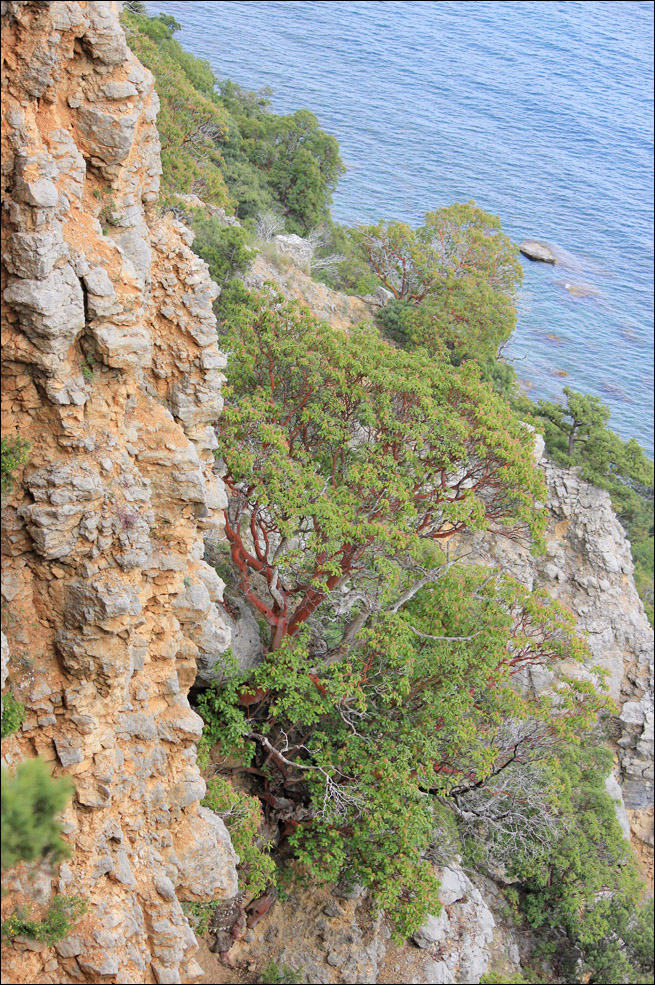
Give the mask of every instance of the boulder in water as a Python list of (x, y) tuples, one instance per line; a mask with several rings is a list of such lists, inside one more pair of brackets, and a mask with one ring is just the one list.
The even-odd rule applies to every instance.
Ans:
[(536, 261), (553, 264), (557, 263), (557, 257), (547, 245), (538, 241), (528, 239), (523, 241), (519, 246), (520, 252), (531, 260)]

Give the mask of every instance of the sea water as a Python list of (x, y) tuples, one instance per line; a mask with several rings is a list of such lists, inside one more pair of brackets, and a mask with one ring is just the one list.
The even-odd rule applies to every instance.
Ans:
[(501, 218), (504, 230), (515, 239), (538, 238), (555, 245), (561, 261), (554, 267), (524, 260), (524, 283), (518, 301), (518, 327), (505, 352), (531, 396), (558, 399), (565, 385), (597, 395), (612, 408), (611, 426), (625, 438), (635, 436), (652, 456), (653, 358), (653, 187), (652, 180), (653, 8), (649, 2), (472, 2), (434, 2), (406, 0), (219, 2), (147, 2), (148, 12), (173, 14), (183, 27), (176, 37), (193, 54), (208, 59), (216, 75), (252, 89), (273, 88), (272, 110), (283, 113), (306, 107), (314, 111), (324, 129), (337, 137), (347, 169), (333, 198), (333, 218), (351, 224), (395, 218), (419, 225), (426, 210), (470, 199)]

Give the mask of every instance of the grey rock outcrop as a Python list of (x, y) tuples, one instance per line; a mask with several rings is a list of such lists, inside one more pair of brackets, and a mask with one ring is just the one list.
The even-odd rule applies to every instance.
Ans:
[[(609, 671), (609, 691), (620, 709), (613, 721), (616, 758), (616, 773), (634, 839), (653, 848), (653, 633), (632, 579), (634, 567), (629, 544), (613, 511), (608, 493), (585, 482), (576, 470), (562, 469), (545, 460), (541, 461), (548, 487), (548, 521), (545, 557), (535, 558), (526, 547), (481, 533), (468, 537), (466, 550), (473, 550), (472, 559), (506, 569), (528, 587), (544, 587), (575, 615), (579, 632), (585, 635), (595, 664)], [(618, 816), (623, 821), (622, 808), (619, 803)]]
[(478, 889), (457, 865), (442, 868), (439, 896), (444, 907), (438, 917), (429, 916), (423, 926), (414, 936), (414, 941), (418, 947), (439, 955), (438, 960), (430, 959), (423, 965), (423, 983), (477, 983), (488, 968), (491, 956), (490, 949), (494, 934), (495, 922), (493, 915)]
[(310, 267), (314, 252), (314, 246), (310, 241), (295, 234), (278, 234), (271, 240), (278, 251), (289, 256), (298, 267)]

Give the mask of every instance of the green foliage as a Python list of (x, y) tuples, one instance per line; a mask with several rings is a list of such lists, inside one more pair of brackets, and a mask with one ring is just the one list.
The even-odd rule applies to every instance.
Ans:
[(194, 930), (197, 936), (201, 937), (207, 933), (210, 923), (217, 905), (215, 901), (204, 902), (202, 901), (182, 901), (181, 904), (183, 910)]
[(1, 924), (2, 937), (10, 939), (21, 936), (44, 943), (50, 946), (68, 937), (74, 924), (78, 922), (88, 909), (87, 899), (77, 896), (55, 895), (42, 919), (35, 918), (27, 908), (20, 907)]
[(10, 438), (3, 437), (0, 442), (1, 446), (0, 472), (1, 492), (3, 496), (12, 490), (14, 483), (13, 473), (20, 467), (28, 461), (30, 445), (18, 437)]
[(319, 231), (319, 241), (315, 250), (312, 271), (313, 278), (328, 285), (332, 289), (359, 296), (374, 293), (380, 282), (362, 255), (351, 229), (328, 220)]
[(246, 750), (244, 738), (248, 731), (242, 710), (238, 706), (239, 694), (247, 676), (239, 671), (230, 647), (222, 656), (224, 667), (223, 679), (201, 693), (198, 698), (198, 709), (205, 723), (202, 737), (198, 745), (198, 760), (202, 769), (208, 767), (210, 750), (217, 744), (222, 754), (228, 754), (233, 750)]
[(263, 819), (261, 806), (257, 797), (247, 795), (236, 791), (227, 780), (221, 777), (216, 777), (208, 782), (206, 795), (202, 804), (220, 815), (228, 828), (233, 846), (240, 859), (239, 873), (243, 889), (253, 898), (258, 897), (269, 887), (276, 884), (276, 867), (270, 853), (264, 848), (258, 846), (258, 835)]
[(360, 633), (352, 646), (326, 664), (311, 658), (309, 629), (284, 642), (250, 677), (205, 695), (204, 716), (211, 710), (210, 728), (221, 734), (221, 715), (242, 746), (247, 739), (265, 760), (271, 791), (280, 783), (283, 796), (299, 782), (314, 810), (311, 821), (299, 824), (289, 840), (312, 881), (333, 882), (342, 874), (367, 886), (395, 922), (397, 935), (405, 937), (420, 925), (427, 912), (437, 913), (439, 906), (435, 873), (425, 857), (440, 821), (433, 806), (457, 801), (517, 763), (529, 763), (566, 737), (574, 737), (591, 722), (605, 702), (590, 684), (563, 677), (551, 695), (525, 696), (513, 686), (513, 677), (531, 666), (555, 668), (559, 659), (581, 659), (585, 647), (574, 637), (571, 618), (545, 595), (530, 595), (511, 579), (470, 571), (435, 570), (437, 581), (415, 593), (402, 612), (385, 616)]
[(532, 985), (531, 981), (521, 975), (517, 975), (509, 978), (504, 974), (491, 972), (484, 975), (480, 978), (480, 985)]
[[(423, 551), (463, 529), (502, 529), (511, 534), (527, 527), (538, 539), (545, 519), (534, 503), (544, 498), (542, 480), (531, 462), (531, 436), (470, 365), (458, 371), (419, 352), (404, 353), (384, 343), (372, 326), (358, 326), (346, 337), (278, 295), (240, 296), (230, 291), (230, 318), (226, 344), (233, 356), (216, 452), (224, 459), (230, 502), (226, 533), (243, 591), (271, 629), (271, 648), (277, 647), (284, 634), (293, 635), (329, 596), (342, 597), (338, 587), (347, 578), (351, 584), (365, 583), (372, 597), (393, 583), (389, 566), (418, 571), (423, 563)], [(239, 534), (246, 522), (259, 542), (254, 556)], [(262, 576), (256, 585), (251, 578), (254, 572)]]
[(241, 277), (248, 269), (256, 254), (255, 250), (248, 245), (248, 233), (241, 227), (225, 227), (215, 218), (197, 219), (192, 225), (196, 236), (193, 249), (208, 263), (211, 277), (223, 288), (231, 279)]
[(32, 861), (49, 854), (58, 859), (68, 855), (68, 847), (61, 839), (61, 828), (54, 816), (62, 811), (70, 799), (73, 789), (72, 781), (68, 778), (53, 779), (46, 763), (38, 758), (21, 762), (12, 776), (2, 769), (1, 813), (2, 835), (2, 870), (11, 868), (21, 861)]
[(501, 230), (499, 219), (468, 202), (426, 213), (424, 224), (415, 230), (403, 223), (395, 221), (360, 227), (353, 233), (362, 253), (381, 282), (394, 296), (397, 303), (381, 313), (381, 324), (396, 343), (409, 348), (423, 348), (434, 357), (440, 358), (447, 352), (455, 365), (473, 357), (484, 360), (494, 357), (500, 344), (508, 339), (515, 325), (514, 297), (523, 277), (517, 248)]
[(292, 114), (281, 116), (268, 112), (270, 91), (256, 93), (243, 89), (230, 80), (220, 82), (220, 100), (230, 115), (229, 140), (225, 150), (227, 183), (239, 203), (237, 213), (241, 219), (251, 218), (278, 205), (285, 217), (288, 231), (303, 234), (329, 218), (329, 204), (338, 179), (345, 169), (341, 160), (337, 140), (321, 129), (315, 116), (307, 110), (299, 110)]
[(12, 693), (8, 693), (3, 696), (3, 705), (1, 729), (1, 736), (3, 739), (17, 732), (25, 719), (25, 706), (19, 701), (15, 697)]
[(110, 227), (118, 227), (120, 224), (120, 216), (116, 211), (116, 206), (112, 196), (110, 196), (108, 201), (101, 210), (98, 217), (104, 235), (107, 233)]
[(295, 985), (302, 982), (304, 975), (302, 969), (294, 969), (284, 964), (280, 965), (275, 962), (270, 962), (263, 970), (259, 979), (259, 983), (266, 983), (266, 985), (290, 985)]
[(215, 79), (208, 63), (188, 54), (172, 36), (170, 17), (151, 18), (126, 9), (122, 16), (128, 42), (135, 54), (153, 73), (161, 105), (157, 120), (162, 147), (162, 196), (165, 203), (174, 202), (180, 193), (193, 193), (209, 204), (230, 207), (230, 200), (222, 173), (223, 159), (221, 148), (228, 133), (228, 116), (214, 93)]
[(551, 780), (557, 791), (558, 807), (564, 823), (562, 836), (543, 846), (541, 854), (526, 861), (518, 853), (510, 872), (523, 883), (523, 911), (530, 923), (545, 939), (556, 942), (555, 958), (565, 974), (578, 981), (591, 980), (596, 983), (640, 982), (652, 979), (653, 965), (652, 904), (641, 901), (644, 888), (639, 881), (636, 863), (617, 821), (613, 804), (603, 785), (611, 766), (612, 754), (600, 745), (590, 743), (577, 747), (564, 746), (560, 749)]
[[(509, 531), (526, 527), (539, 536), (542, 518), (534, 504), (544, 493), (530, 458), (530, 435), (470, 365), (457, 369), (421, 351), (404, 352), (385, 344), (371, 327), (362, 326), (345, 337), (275, 294), (250, 295), (231, 280), (218, 303), (222, 334), (233, 356), (219, 438), (230, 500), (225, 531), (242, 590), (270, 630), (270, 657), (248, 677), (234, 668), (220, 685), (201, 695), (206, 741), (265, 770), (271, 792), (288, 797), (288, 784), (313, 806), (311, 821), (298, 823), (289, 840), (311, 880), (334, 881), (342, 874), (367, 886), (404, 937), (439, 907), (434, 871), (426, 858), (443, 807), (461, 811), (481, 787), (497, 788), (503, 778), (548, 756), (548, 749), (588, 728), (606, 701), (593, 684), (562, 675), (549, 694), (529, 698), (514, 686), (514, 676), (538, 665), (553, 671), (560, 660), (580, 659), (586, 651), (574, 635), (572, 618), (545, 594), (528, 594), (510, 579), (469, 570), (456, 575), (439, 543), (458, 529), (499, 524)], [(519, 790), (512, 786), (501, 793), (516, 800), (520, 839), (540, 832), (542, 800), (523, 808)], [(248, 543), (238, 532), (248, 528)]]
[(85, 362), (81, 366), (82, 374), (86, 382), (92, 382), (94, 378), (95, 364), (94, 358), (90, 355), (86, 357)]
[(207, 203), (236, 209), (240, 219), (254, 218), (258, 213), (276, 208), (285, 214), (288, 231), (305, 232), (328, 218), (331, 195), (344, 168), (336, 139), (322, 131), (314, 115), (305, 109), (283, 116), (268, 112), (268, 92), (253, 93), (226, 79), (219, 84), (208, 63), (187, 53), (172, 36), (179, 27), (175, 19), (164, 14), (151, 19), (138, 10), (127, 8), (122, 16), (129, 44), (143, 63), (153, 72), (161, 106), (157, 122), (162, 145), (162, 188), (164, 201), (174, 203), (176, 194), (194, 193)]

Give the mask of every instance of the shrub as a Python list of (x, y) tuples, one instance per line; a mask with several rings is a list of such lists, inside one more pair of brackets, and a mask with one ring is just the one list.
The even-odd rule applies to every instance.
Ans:
[(25, 719), (25, 707), (22, 703), (18, 701), (12, 693), (7, 693), (3, 698), (3, 705), (1, 729), (1, 736), (3, 739), (17, 732)]
[(568, 980), (592, 981), (600, 985), (621, 982), (637, 983), (652, 980), (653, 966), (652, 903), (643, 901), (644, 887), (640, 880), (635, 859), (617, 821), (613, 802), (605, 790), (604, 781), (611, 767), (612, 753), (595, 741), (576, 747), (563, 745), (553, 763), (551, 787), (556, 793), (558, 809), (563, 823), (560, 837), (550, 840), (528, 858), (521, 852), (516, 852), (510, 873), (521, 882), (524, 891), (522, 903), (525, 916), (546, 943), (553, 943), (553, 957)]
[(281, 965), (275, 962), (270, 962), (263, 970), (258, 982), (268, 985), (295, 985), (302, 982), (304, 977), (302, 968), (297, 970), (283, 964)]
[(186, 52), (172, 36), (180, 25), (166, 14), (149, 19), (141, 8), (127, 7), (122, 15), (129, 44), (154, 75), (161, 106), (157, 122), (162, 146), (162, 188), (164, 200), (173, 203), (177, 194), (192, 192), (208, 203), (236, 209), (240, 219), (254, 218), (259, 212), (276, 211), (283, 213), (288, 231), (304, 233), (328, 217), (332, 192), (344, 168), (336, 139), (322, 131), (314, 115), (305, 109), (283, 116), (268, 112), (270, 92), (254, 93), (226, 80), (218, 83), (208, 63)]
[(217, 905), (215, 901), (204, 902), (200, 901), (182, 901), (181, 905), (183, 910), (194, 930), (197, 936), (204, 936), (208, 929), (211, 920)]
[(258, 897), (268, 887), (276, 883), (276, 871), (275, 864), (268, 851), (257, 846), (258, 833), (263, 820), (261, 807), (258, 799), (236, 791), (223, 777), (216, 777), (208, 782), (206, 795), (202, 804), (221, 816), (228, 828), (233, 845), (240, 859), (239, 872), (245, 889), (251, 897)]
[(12, 490), (14, 483), (13, 473), (22, 465), (28, 461), (30, 445), (18, 437), (8, 438), (3, 437), (0, 442), (1, 446), (1, 492), (3, 496)]
[(196, 235), (193, 248), (208, 264), (211, 277), (223, 288), (229, 280), (240, 277), (249, 269), (257, 251), (248, 245), (248, 233), (241, 227), (231, 226), (225, 227), (215, 218), (198, 219), (192, 224)]
[(3, 870), (11, 868), (21, 861), (33, 861), (49, 854), (56, 860), (68, 855), (68, 848), (61, 838), (61, 827), (54, 817), (64, 809), (72, 794), (73, 786), (69, 778), (53, 779), (46, 763), (38, 758), (21, 762), (13, 775), (2, 769), (1, 809), (2, 843), (1, 866)]
[(18, 909), (1, 924), (2, 936), (10, 939), (21, 936), (45, 943), (49, 946), (68, 937), (74, 924), (80, 920), (87, 910), (88, 906), (87, 900), (78, 896), (55, 895), (42, 919), (34, 918), (30, 910), (23, 907)]

